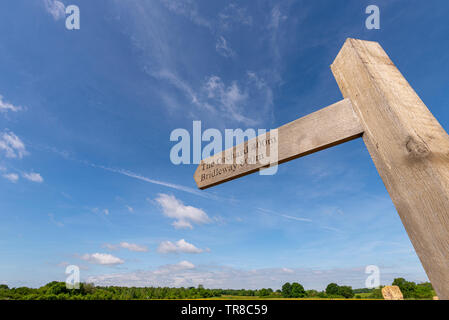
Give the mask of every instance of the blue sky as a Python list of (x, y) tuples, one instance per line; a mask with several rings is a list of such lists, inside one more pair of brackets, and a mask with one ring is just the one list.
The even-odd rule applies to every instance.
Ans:
[[(298, 281), (308, 288), (323, 289), (330, 281), (364, 288), (366, 265), (378, 265), (383, 285), (399, 275), (418, 282), (428, 280), (391, 201), (361, 139), (281, 165), (276, 176), (251, 175), (204, 191), (197, 190), (193, 178), (196, 165), (173, 165), (170, 161), (170, 133), (178, 127), (191, 131), (193, 120), (201, 120), (203, 128), (274, 128), (342, 99), (329, 67), (347, 37), (378, 41), (443, 126), (449, 128), (448, 102), (449, 46), (449, 3), (445, 1), (303, 1), (202, 1), (158, 0), (138, 1), (14, 0), (0, 3), (0, 236), (0, 283), (16, 286), (39, 286), (54, 280), (65, 281), (65, 267), (71, 263), (81, 268), (81, 280), (98, 284), (187, 286), (202, 284), (207, 287), (245, 288), (280, 287), (285, 281)], [(63, 7), (72, 4), (80, 6), (81, 30), (66, 30)], [(365, 29), (365, 7), (370, 4), (377, 4), (381, 11), (381, 30)]]

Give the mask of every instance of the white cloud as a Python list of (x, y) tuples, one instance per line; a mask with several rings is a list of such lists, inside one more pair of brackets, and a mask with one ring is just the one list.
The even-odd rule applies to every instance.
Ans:
[(128, 249), (128, 250), (136, 252), (147, 252), (148, 250), (149, 249), (145, 246), (143, 246), (131, 243), (126, 242), (122, 242), (118, 244), (105, 244), (104, 246), (109, 249), (112, 250), (116, 250), (120, 248)]
[(109, 209), (105, 208), (106, 209), (101, 209), (97, 207), (93, 208), (92, 207), (91, 211), (96, 214), (100, 214), (109, 215), (110, 212)]
[[(203, 285), (207, 288), (257, 289), (266, 288), (280, 289), (285, 282), (299, 282), (307, 289), (323, 290), (331, 282), (335, 282), (341, 285), (349, 285), (355, 288), (365, 287), (366, 276), (365, 271), (365, 266), (334, 269), (302, 268), (289, 268), (241, 269), (222, 266), (195, 266), (187, 260), (174, 265), (163, 266), (155, 270), (144, 270), (126, 273), (105, 274), (90, 277), (86, 280), (97, 285), (108, 286), (114, 285), (123, 286), (137, 286), (186, 287)], [(382, 285), (389, 284), (397, 277), (401, 276), (416, 282), (426, 281), (425, 273), (421, 270), (402, 272), (395, 267), (383, 267), (382, 272)]]
[(172, 195), (163, 194), (159, 194), (155, 201), (160, 205), (165, 216), (175, 219), (173, 226), (176, 228), (193, 228), (192, 223), (201, 224), (212, 222), (211, 221), (207, 214), (201, 209), (190, 206), (184, 205), (181, 201), (177, 199)]
[(198, 248), (192, 244), (187, 242), (183, 239), (180, 240), (176, 242), (166, 241), (161, 242), (157, 250), (158, 252), (163, 253), (192, 253), (192, 254), (205, 252), (205, 250)]
[(281, 215), (282, 217), (293, 220), (300, 221), (308, 222), (312, 222), (312, 220), (311, 219), (298, 217), (282, 214)]
[(129, 212), (131, 213), (135, 212), (134, 211), (133, 207), (127, 205), (126, 207)]
[(110, 254), (102, 253), (95, 253), (93, 254), (85, 254), (80, 257), (81, 259), (89, 262), (93, 264), (106, 265), (114, 265), (123, 264), (125, 261), (121, 259)]
[(14, 183), (15, 183), (19, 180), (19, 176), (17, 174), (13, 173), (6, 173), (8, 174), (3, 174), (3, 177)]
[(220, 77), (213, 75), (208, 78), (204, 84), (203, 89), (207, 93), (207, 98), (211, 99), (212, 103), (219, 106), (220, 110), (224, 111), (224, 115), (229, 117), (239, 122), (245, 123), (249, 125), (254, 125), (255, 121), (244, 116), (242, 113), (247, 102), (248, 98), (248, 93), (243, 91), (239, 86), (237, 82), (233, 81), (229, 86), (226, 86)]
[[(192, 88), (189, 84), (174, 73), (167, 70), (163, 70), (156, 73), (150, 73), (154, 77), (168, 81), (172, 85), (185, 95), (188, 100), (201, 111), (208, 111), (213, 112), (222, 111), (221, 115), (232, 120), (250, 125), (256, 125), (255, 121), (243, 115), (243, 111), (247, 108), (248, 103), (249, 94), (240, 87), (237, 81), (232, 81), (230, 85), (226, 86), (220, 77), (213, 75), (207, 79), (198, 92)], [(216, 48), (221, 54), (230, 56), (235, 53), (229, 48), (225, 39), (221, 36), (216, 44)], [(223, 39), (223, 43), (220, 39)]]
[(30, 172), (32, 173), (24, 173), (23, 176), (25, 178), (28, 180), (33, 182), (42, 183), (44, 180), (40, 174), (38, 173)]
[(65, 17), (65, 6), (61, 1), (55, 0), (44, 0), (44, 4), (47, 11), (56, 21)]
[(158, 275), (169, 274), (180, 271), (194, 269), (195, 265), (188, 261), (184, 260), (176, 264), (172, 264), (159, 267), (158, 269), (153, 272), (154, 274)]
[(232, 26), (242, 24), (240, 25), (244, 25), (251, 26), (253, 23), (253, 18), (247, 12), (247, 8), (242, 8), (231, 2), (222, 12), (219, 13), (220, 26), (224, 29), (230, 29)]
[(272, 9), (270, 19), (269, 28), (278, 29), (281, 22), (287, 19), (287, 16), (282, 14), (278, 4)]
[[(153, 2), (132, 1), (128, 2), (115, 1), (119, 5), (118, 12), (128, 12), (132, 18), (133, 25), (127, 32), (133, 44), (142, 55), (141, 63), (144, 71), (150, 76), (158, 80), (165, 80), (178, 91), (174, 93), (162, 83), (157, 92), (164, 106), (170, 114), (175, 109), (181, 111), (189, 117), (196, 118), (199, 113), (218, 122), (223, 123), (230, 120), (242, 123), (246, 126), (254, 126), (272, 116), (272, 104), (272, 91), (266, 93), (259, 90), (254, 90), (254, 86), (238, 76), (224, 81), (223, 91), (212, 98), (208, 98), (204, 88), (203, 75), (200, 80), (194, 64), (198, 61), (187, 52), (180, 56), (178, 52), (184, 52), (183, 43), (176, 42), (174, 37), (181, 22), (170, 15), (173, 13), (186, 17), (198, 25), (210, 26), (209, 31), (215, 40), (213, 44), (218, 52), (226, 56), (232, 56), (236, 51), (230, 44), (232, 40), (231, 35), (225, 34), (221, 29), (236, 25), (253, 25), (252, 17), (248, 14), (246, 9), (233, 4), (228, 5), (216, 16), (207, 20), (200, 16), (200, 5), (191, 0), (161, 0), (163, 7)], [(267, 78), (271, 81), (273, 73), (268, 66), (263, 65)], [(242, 70), (243, 79), (246, 70)], [(269, 95), (269, 102), (264, 100)], [(239, 79), (239, 83), (231, 79)]]
[(178, 263), (177, 266), (178, 267), (181, 269), (191, 269), (195, 268), (194, 264), (191, 263), (187, 261), (182, 261)]
[(0, 113), (5, 113), (9, 111), (16, 112), (17, 112), (23, 109), (19, 106), (15, 106), (5, 101), (3, 101), (3, 97), (4, 96), (0, 95)]
[(191, 20), (195, 24), (199, 26), (204, 27), (211, 28), (210, 22), (199, 14), (197, 6), (195, 2), (191, 0), (161, 0), (164, 5), (172, 12), (178, 15), (184, 16)]
[(281, 268), (281, 271), (287, 273), (294, 273), (294, 270), (287, 268)]
[(140, 252), (144, 252), (148, 251), (148, 248), (144, 246), (141, 246), (139, 245), (126, 242), (121, 242), (120, 245), (123, 248), (127, 249), (131, 251)]
[(24, 143), (12, 132), (8, 131), (6, 131), (1, 134), (0, 139), (0, 150), (4, 151), (7, 158), (21, 158), (26, 155), (28, 154), (25, 147)]
[(230, 48), (226, 39), (222, 36), (219, 36), (216, 42), (216, 51), (223, 56), (228, 58), (229, 57), (233, 57), (235, 56), (235, 52)]
[(180, 78), (174, 73), (167, 70), (162, 70), (158, 72), (153, 74), (152, 75), (158, 78), (166, 80), (179, 90), (189, 99), (191, 103), (203, 110), (213, 111), (213, 107), (208, 104), (201, 101), (195, 91), (184, 81)]
[(112, 172), (130, 177), (136, 179), (147, 182), (152, 184), (164, 186), (173, 189), (186, 192), (207, 198), (211, 198), (212, 196), (205, 192), (201, 192), (195, 189), (181, 185), (171, 183), (158, 180), (152, 179), (130, 171), (122, 169), (111, 168), (93, 164), (88, 163), (91, 167), (100, 168)]

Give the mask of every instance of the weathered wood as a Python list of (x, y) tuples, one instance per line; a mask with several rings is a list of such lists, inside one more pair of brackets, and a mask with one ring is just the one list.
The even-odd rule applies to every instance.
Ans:
[(345, 98), (350, 98), (364, 128), (363, 139), (398, 212), (413, 245), (436, 292), (441, 299), (449, 299), (449, 136), (427, 108), (378, 43), (352, 39), (348, 39), (339, 53), (331, 68)]
[[(194, 178), (199, 188), (204, 189), (247, 175), (270, 165), (265, 162), (255, 160), (252, 164), (247, 161), (248, 153), (244, 153), (242, 164), (238, 164), (242, 159), (235, 155), (239, 147), (245, 150), (253, 150), (257, 145), (257, 141), (269, 141), (271, 146), (277, 149), (278, 153), (277, 162), (278, 164), (325, 149), (362, 136), (363, 130), (348, 98), (332, 105), (282, 126), (277, 130), (277, 137), (270, 133), (249, 140), (242, 145), (229, 149), (202, 161), (194, 174)], [(225, 163), (225, 154), (233, 154), (235, 159), (230, 163)], [(260, 155), (260, 148), (254, 155)]]

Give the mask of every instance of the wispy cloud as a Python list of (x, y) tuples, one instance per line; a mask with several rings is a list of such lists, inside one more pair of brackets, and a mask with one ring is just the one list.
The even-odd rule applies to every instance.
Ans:
[(181, 271), (195, 269), (195, 265), (189, 261), (183, 260), (178, 263), (174, 264), (165, 265), (160, 267), (156, 270), (153, 273), (157, 275), (168, 274)]
[(277, 216), (288, 219), (293, 220), (305, 222), (313, 222), (313, 220), (307, 218), (299, 217), (283, 214), (279, 214), (279, 213), (272, 210), (262, 208), (258, 208), (256, 209), (263, 213)]
[(274, 6), (271, 12), (271, 14), (269, 22), (268, 27), (274, 29), (278, 29), (280, 25), (281, 22), (287, 19), (287, 16), (281, 12), (280, 7), (280, 5), (275, 5), (277, 6)]
[(211, 220), (206, 213), (202, 209), (196, 208), (192, 206), (188, 206), (184, 205), (181, 201), (177, 199), (172, 195), (163, 194), (159, 194), (155, 200), (161, 207), (164, 215), (175, 220), (172, 224), (175, 228), (186, 228), (193, 229), (193, 224), (203, 224), (210, 223)]
[(199, 14), (198, 8), (195, 1), (191, 0), (160, 0), (166, 7), (168, 9), (175, 14), (183, 16), (191, 20), (195, 24), (199, 26), (204, 27), (211, 28), (211, 23), (205, 18)]
[(88, 164), (91, 166), (103, 169), (112, 172), (120, 174), (136, 179), (150, 183), (163, 186), (177, 190), (186, 192), (204, 197), (209, 198), (212, 197), (205, 193), (199, 191), (193, 188), (171, 183), (153, 179), (132, 172), (128, 170), (123, 169), (111, 168), (92, 164)]
[(149, 249), (145, 246), (140, 245), (132, 243), (125, 242), (121, 242), (118, 244), (106, 244), (103, 246), (111, 250), (117, 250), (121, 248), (126, 249), (130, 251), (137, 252), (147, 252), (148, 250)]
[(19, 178), (18, 174), (14, 173), (7, 173), (2, 175), (3, 177), (11, 182), (16, 183), (19, 179)]
[(28, 154), (24, 144), (19, 137), (17, 137), (14, 133), (9, 131), (6, 131), (1, 134), (0, 139), (0, 151), (4, 151), (7, 158), (24, 158), (22, 157)]
[[(155, 179), (150, 178), (126, 169), (118, 168), (107, 167), (102, 165), (95, 164), (88, 161), (82, 160), (76, 158), (72, 155), (65, 151), (60, 151), (52, 147), (42, 146), (41, 149), (52, 152), (59, 155), (65, 159), (75, 161), (83, 164), (90, 167), (100, 169), (114, 173), (122, 175), (149, 183), (162, 186), (176, 190), (185, 192), (209, 199), (218, 199), (219, 197), (207, 192), (197, 190), (197, 189), (185, 186)], [(134, 208), (126, 206), (130, 212), (133, 212)], [(0, 142), (0, 151), (1, 149), (1, 139)]]
[(38, 173), (32, 172), (28, 173), (23, 173), (23, 177), (28, 180), (34, 182), (38, 183), (42, 183), (44, 180), (42, 176)]
[(43, 0), (47, 12), (56, 20), (57, 20), (61, 19), (65, 17), (65, 6), (61, 1), (55, 0)]
[(298, 217), (282, 214), (281, 215), (282, 217), (293, 220), (307, 222), (312, 222), (313, 220), (305, 218)]
[[(248, 92), (249, 88), (240, 86), (237, 81), (233, 81), (227, 86), (220, 77), (215, 75), (209, 76), (199, 90), (195, 90), (178, 76), (174, 73), (167, 70), (163, 70), (151, 74), (155, 77), (166, 80), (186, 96), (189, 101), (201, 111), (209, 111), (213, 113), (221, 112), (220, 114), (225, 118), (249, 125), (256, 125), (256, 121), (243, 114), (248, 104), (249, 96)], [(215, 48), (224, 55), (229, 56), (234, 54), (232, 50), (228, 47), (226, 40), (220, 37)], [(252, 82), (248, 81), (249, 86)], [(263, 88), (258, 87), (259, 90)]]
[(121, 259), (110, 254), (102, 253), (94, 253), (92, 254), (85, 254), (80, 257), (80, 259), (87, 261), (93, 264), (106, 265), (114, 265), (123, 264), (124, 260)]
[[(191, 55), (187, 54), (179, 56), (178, 52), (184, 49), (172, 41), (173, 35), (171, 31), (174, 25), (166, 23), (173, 20), (167, 13), (166, 7), (171, 13), (186, 17), (196, 25), (207, 27), (214, 41), (213, 48), (221, 55), (228, 57), (236, 56), (236, 50), (229, 45), (230, 41), (224, 33), (225, 29), (234, 24), (245, 25), (252, 25), (252, 18), (243, 9), (234, 4), (228, 6), (216, 16), (207, 19), (199, 13), (198, 5), (195, 1), (162, 0), (163, 8), (154, 3), (152, 5), (133, 0), (126, 6), (117, 1), (120, 10), (129, 13), (135, 26), (127, 31), (133, 44), (141, 54), (142, 69), (150, 76), (158, 80), (164, 80), (172, 86), (182, 95), (180, 100), (179, 94), (173, 94), (172, 90), (163, 86), (157, 93), (165, 106), (172, 112), (176, 108), (184, 107), (183, 112), (193, 117), (200, 112), (204, 116), (209, 116), (217, 121), (223, 122), (229, 120), (251, 126), (266, 120), (266, 110), (260, 107), (269, 105), (261, 101), (261, 97), (266, 98), (265, 94), (247, 87), (250, 83), (245, 83), (245, 69), (241, 75), (235, 75), (233, 80), (223, 80), (223, 92), (212, 97), (205, 95), (203, 79), (216, 76), (211, 74), (202, 76), (197, 72), (190, 71), (197, 70)], [(185, 111), (186, 103), (182, 101), (182, 96), (186, 99), (191, 109)], [(203, 32), (198, 29), (193, 32)], [(219, 73), (220, 81), (223, 76)], [(243, 75), (243, 81), (239, 78)], [(268, 72), (269, 78), (272, 74)], [(248, 96), (249, 92), (254, 93)]]
[(162, 70), (158, 72), (152, 74), (158, 78), (166, 80), (171, 83), (171, 84), (182, 92), (190, 101), (193, 104), (201, 109), (213, 111), (213, 107), (210, 105), (201, 101), (196, 92), (184, 81), (180, 78), (174, 73), (167, 70)]
[(250, 26), (253, 24), (253, 20), (252, 16), (248, 13), (246, 8), (240, 7), (236, 3), (232, 3), (227, 6), (218, 14), (220, 26), (221, 28), (226, 30), (231, 28), (236, 25), (243, 25)]
[(97, 208), (99, 207), (95, 207), (90, 210), (94, 213), (97, 214), (99, 214), (100, 213), (104, 215), (109, 215), (110, 212), (109, 209), (106, 208), (102, 209)]
[(244, 123), (248, 125), (255, 125), (256, 121), (243, 115), (243, 111), (248, 100), (249, 96), (247, 92), (241, 89), (237, 81), (234, 81), (227, 87), (219, 76), (213, 75), (208, 78), (205, 83), (203, 88), (207, 94), (207, 98), (210, 99), (211, 103), (219, 106), (220, 110), (224, 112), (223, 115), (236, 121)]
[(189, 243), (183, 239), (180, 240), (175, 242), (168, 241), (164, 241), (159, 244), (157, 251), (160, 253), (166, 254), (167, 253), (185, 253), (196, 254), (204, 252), (209, 250), (207, 250), (201, 249), (190, 243)]
[(0, 113), (5, 113), (9, 111), (13, 112), (17, 112), (22, 110), (23, 108), (20, 106), (16, 106), (3, 100), (3, 96), (1, 94), (0, 97)]
[(235, 55), (235, 52), (230, 47), (227, 40), (222, 36), (220, 36), (217, 38), (216, 45), (216, 51), (223, 56), (227, 58), (236, 56)]
[[(196, 266), (186, 260), (177, 264), (163, 266), (155, 270), (144, 270), (131, 272), (99, 275), (89, 277), (88, 281), (97, 285), (108, 286), (114, 285), (125, 286), (152, 286), (185, 287), (203, 285), (208, 288), (258, 289), (267, 288), (280, 289), (285, 282), (299, 282), (307, 289), (314, 289), (323, 290), (330, 282), (335, 282), (341, 285), (349, 285), (355, 288), (365, 287), (366, 274), (365, 267), (330, 269), (308, 268), (291, 268), (283, 267), (246, 270), (222, 266)], [(381, 284), (391, 284), (394, 278), (400, 276), (405, 276), (409, 279), (424, 281), (422, 274), (412, 273), (401, 273), (391, 268), (382, 268)]]

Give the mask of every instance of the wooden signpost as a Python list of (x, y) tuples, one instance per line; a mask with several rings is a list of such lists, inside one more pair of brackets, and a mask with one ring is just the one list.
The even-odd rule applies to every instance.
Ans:
[[(278, 151), (277, 163), (281, 163), (325, 149), (356, 138), (362, 137), (377, 169), (389, 193), (421, 262), (436, 292), (440, 299), (449, 299), (449, 136), (399, 71), (382, 48), (377, 42), (348, 39), (331, 66), (332, 71), (345, 99), (330, 106), (278, 128), (276, 135), (270, 134), (247, 141), (242, 146), (238, 146), (202, 161), (195, 173), (194, 178), (199, 188), (204, 189), (257, 171), (262, 168), (269, 166), (265, 161), (246, 161), (248, 152), (241, 153), (243, 160), (239, 158), (239, 150), (247, 151), (255, 149), (257, 160), (259, 149), (268, 145), (275, 146)], [(225, 160), (230, 153), (239, 162), (232, 164)]]

